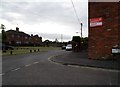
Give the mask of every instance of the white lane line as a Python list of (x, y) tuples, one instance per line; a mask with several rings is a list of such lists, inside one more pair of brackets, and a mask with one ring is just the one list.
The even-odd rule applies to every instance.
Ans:
[(12, 71), (16, 71), (20, 69), (21, 68), (15, 68), (17, 69), (13, 69)]
[(35, 62), (32, 64), (36, 64), (40, 62)]
[(5, 73), (0, 73), (0, 77), (1, 76), (5, 75)]
[(27, 67), (31, 66), (31, 64), (30, 64), (26, 65), (24, 66)]

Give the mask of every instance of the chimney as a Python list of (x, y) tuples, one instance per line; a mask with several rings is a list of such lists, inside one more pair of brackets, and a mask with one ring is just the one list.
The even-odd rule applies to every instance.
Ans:
[(19, 28), (17, 27), (16, 26), (16, 31), (19, 32)]

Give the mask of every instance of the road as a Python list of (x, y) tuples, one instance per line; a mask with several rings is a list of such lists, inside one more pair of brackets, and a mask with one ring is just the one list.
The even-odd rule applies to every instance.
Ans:
[(2, 74), (0, 74), (1, 77), (2, 75), (2, 84), (5, 85), (117, 85), (118, 83), (118, 72), (103, 70), (90, 68), (74, 66), (67, 66), (55, 63), (50, 61), (49, 58), (50, 58), (56, 55), (65, 54), (67, 53), (68, 54), (71, 52), (69, 51), (58, 50), (54, 50), (52, 51), (37, 53), (29, 54), (10, 56), (6, 56), (2, 58)]

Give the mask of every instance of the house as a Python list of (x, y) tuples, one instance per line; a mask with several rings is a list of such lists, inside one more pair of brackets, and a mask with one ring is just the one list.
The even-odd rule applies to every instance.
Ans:
[(32, 36), (34, 35), (29, 36), (31, 35), (25, 33), (21, 31), (20, 32), (18, 27), (16, 27), (16, 30), (10, 30), (6, 31), (6, 37), (7, 35), (6, 44), (10, 45), (21, 46), (19, 45), (25, 46), (23, 45), (30, 46), (37, 46), (41, 45), (42, 41), (42, 37), (40, 37), (37, 35)]

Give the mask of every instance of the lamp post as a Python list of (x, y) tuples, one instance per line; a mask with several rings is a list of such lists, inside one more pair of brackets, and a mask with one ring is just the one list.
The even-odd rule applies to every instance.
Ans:
[(83, 24), (81, 23), (80, 22), (81, 26), (81, 39), (82, 37), (82, 28)]
[(61, 44), (63, 41), (63, 34), (61, 34)]

